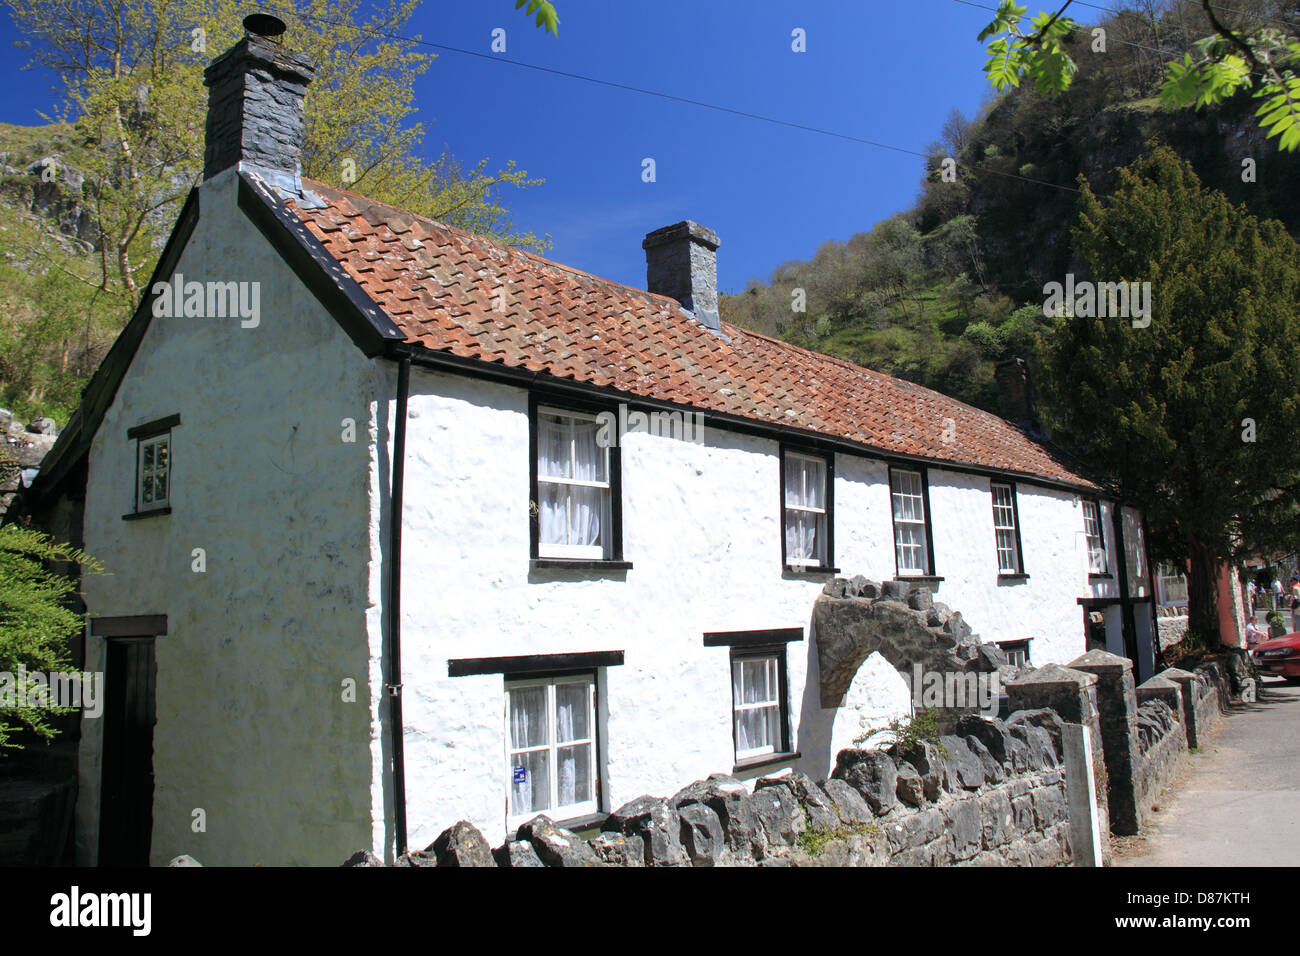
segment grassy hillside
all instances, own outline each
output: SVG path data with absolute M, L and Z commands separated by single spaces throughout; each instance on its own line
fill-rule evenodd
M 1081 39 L 1072 51 L 1080 70 L 1069 93 L 1053 99 L 1022 87 L 992 101 L 972 122 L 954 114 L 933 145 L 918 199 L 910 209 L 844 242 L 826 242 L 811 260 L 784 263 L 764 281 L 751 280 L 743 294 L 722 297 L 722 313 L 729 321 L 940 390 L 977 406 L 997 411 L 992 369 L 996 360 L 1021 354 L 1039 375 L 1033 347 L 1042 325 L 1043 284 L 1088 272 L 1072 241 L 1080 176 L 1102 197 L 1114 187 L 1117 168 L 1135 160 L 1154 139 L 1168 144 L 1192 164 L 1205 184 L 1221 190 L 1256 216 L 1280 219 L 1295 236 L 1300 229 L 1300 154 L 1283 155 L 1259 132 L 1253 114 L 1258 103 L 1245 94 L 1217 108 L 1195 111 L 1162 109 L 1157 98 L 1163 63 L 1180 55 L 1209 30 L 1197 4 L 1172 5 L 1156 22 L 1127 11 L 1102 22 L 1111 41 L 1106 55 L 1093 55 Z M 1243 5 L 1300 33 L 1300 18 L 1281 3 L 1254 2 Z M 940 167 L 947 156 L 958 161 L 957 181 L 944 181 Z M 1254 161 L 1254 182 L 1243 179 L 1243 159 Z

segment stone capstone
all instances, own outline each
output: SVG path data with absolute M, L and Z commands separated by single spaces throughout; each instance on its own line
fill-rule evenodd
M 688 859 L 681 843 L 680 832 L 681 825 L 676 810 L 664 799 L 644 796 L 625 804 L 607 818 L 602 829 L 642 837 L 645 849 L 645 862 L 647 866 L 675 866 L 688 865 Z
M 860 794 L 842 779 L 829 779 L 824 785 L 824 789 L 840 820 L 845 824 L 855 826 L 871 822 L 874 817 L 873 811 Z
M 496 865 L 489 844 L 480 832 L 473 825 L 466 821 L 460 821 L 442 832 L 425 851 L 435 856 L 439 866 L 456 867 L 491 867 Z
M 963 739 L 953 735 L 942 735 L 939 742 L 947 752 L 946 762 L 950 778 L 957 787 L 973 790 L 981 787 L 985 780 L 984 766 L 976 755 L 971 750 Z
M 670 801 L 678 810 L 691 803 L 700 803 L 710 808 L 717 816 L 726 835 L 728 845 L 733 852 L 742 856 L 751 855 L 760 860 L 766 855 L 767 843 L 763 828 L 754 809 L 753 800 L 746 786 L 734 777 L 718 774 L 684 788 Z
M 606 865 L 628 867 L 645 867 L 645 849 L 644 842 L 640 836 L 609 832 L 603 832 L 588 841 L 591 848 L 599 859 Z
M 342 865 L 344 867 L 382 867 L 383 863 L 376 855 L 369 850 L 359 850 L 347 859 Z M 174 861 L 168 865 L 177 865 Z M 182 859 L 179 856 L 177 860 Z
M 904 761 L 898 765 L 897 774 L 896 793 L 900 801 L 909 806 L 916 807 L 922 806 L 925 800 L 925 789 L 922 777 L 910 762 Z
M 793 792 L 788 787 L 770 787 L 755 790 L 752 799 L 752 805 L 763 832 L 766 842 L 772 847 L 788 847 L 794 844 L 807 825 L 807 820 Z
M 518 833 L 519 839 L 529 841 L 543 863 L 549 867 L 584 867 L 601 865 L 601 861 L 585 840 L 571 831 L 560 827 L 545 816 L 539 816 L 520 826 Z
M 888 752 L 881 750 L 859 750 L 845 749 L 838 754 L 832 777 L 844 781 L 859 794 L 874 813 L 879 815 L 887 812 L 897 804 L 897 766 Z
M 720 862 L 726 839 L 722 826 L 716 813 L 706 805 L 699 803 L 689 803 L 678 811 L 681 829 L 681 842 L 694 867 L 712 867 Z
M 536 868 L 545 866 L 531 843 L 525 840 L 518 840 L 509 842 L 493 851 L 493 856 L 498 866 L 502 867 L 529 868 Z
M 815 829 L 823 830 L 836 828 L 839 824 L 839 818 L 828 796 L 808 775 L 800 771 L 794 771 L 779 777 L 768 777 L 759 779 L 755 786 L 756 791 L 777 787 L 788 789 L 807 816 L 808 825 Z

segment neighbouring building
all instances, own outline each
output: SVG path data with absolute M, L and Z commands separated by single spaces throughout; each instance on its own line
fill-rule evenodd
M 1137 659 L 1139 680 L 1152 675 L 1153 591 L 1138 512 L 1117 503 L 1018 425 L 917 386 L 721 322 L 716 289 L 717 235 L 690 221 L 645 236 L 649 292 L 617 284 L 301 177 L 298 154 L 311 64 L 268 38 L 251 34 L 210 65 L 205 179 L 187 201 L 144 298 L 34 482 L 32 510 L 84 498 L 84 545 L 112 574 L 87 578 L 86 667 L 108 671 L 106 715 L 82 721 L 78 818 L 82 862 L 160 862 L 185 851 L 207 864 L 336 864 L 360 846 L 390 858 L 398 842 L 421 848 L 450 823 L 466 818 L 495 839 L 537 811 L 561 821 L 595 817 L 644 792 L 667 792 L 717 770 L 751 778 L 792 766 L 825 776 L 838 749 L 908 708 L 907 687 L 890 665 L 868 658 L 839 707 L 824 708 L 817 694 L 813 600 L 836 574 L 925 585 L 1016 661 L 1065 662 L 1084 652 L 1087 614 L 1103 614 L 1109 648 Z M 1015 398 L 1028 396 L 1023 364 L 1002 370 Z

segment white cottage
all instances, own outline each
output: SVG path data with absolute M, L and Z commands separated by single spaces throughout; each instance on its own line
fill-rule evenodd
M 908 710 L 908 687 L 879 657 L 863 664 L 840 708 L 821 707 L 811 609 L 824 584 L 840 573 L 927 586 L 1015 659 L 1064 663 L 1086 650 L 1089 611 L 1104 614 L 1106 643 L 1152 673 L 1150 582 L 1137 513 L 1120 507 L 1018 426 L 934 392 L 732 326 L 717 317 L 714 233 L 687 221 L 646 236 L 649 292 L 626 287 L 300 177 L 298 153 L 310 64 L 267 38 L 250 35 L 211 65 L 205 180 L 189 197 L 144 300 L 99 372 L 33 488 L 33 508 L 84 495 L 84 545 L 112 574 L 87 578 L 86 668 L 107 671 L 109 705 L 102 719 L 83 719 L 78 816 L 80 861 L 156 863 L 186 851 L 207 864 L 336 864 L 362 846 L 388 858 L 467 818 L 497 842 L 535 812 L 580 825 L 643 793 L 667 793 L 718 770 L 749 779 L 793 766 L 823 776 L 855 734 Z M 1011 363 L 999 375 L 1024 398 L 1023 365 Z

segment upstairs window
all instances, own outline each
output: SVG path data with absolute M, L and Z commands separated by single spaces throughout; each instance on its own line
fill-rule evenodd
M 933 572 L 924 473 L 916 471 L 890 469 L 897 572 L 899 576 L 930 576 Z
M 1023 573 L 1017 519 L 1017 511 L 1014 487 L 1009 484 L 992 483 L 991 487 L 996 547 L 999 573 L 1017 575 Z
M 829 568 L 831 561 L 830 531 L 831 525 L 831 467 L 829 459 L 783 450 L 783 467 L 784 563 L 787 567 L 813 569 Z
M 614 483 L 611 476 L 611 449 L 598 443 L 598 423 L 594 415 L 543 408 L 536 411 L 536 487 L 537 557 L 594 560 L 614 558 L 617 548 L 614 539 Z
M 1108 574 L 1108 569 L 1103 530 L 1101 522 L 1099 504 L 1092 500 L 1085 500 L 1082 504 L 1090 574 Z

